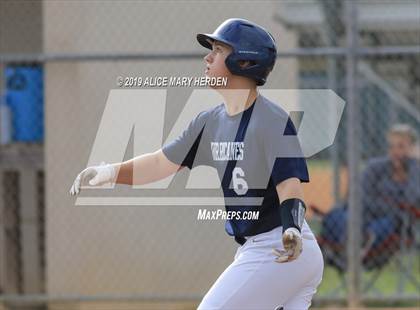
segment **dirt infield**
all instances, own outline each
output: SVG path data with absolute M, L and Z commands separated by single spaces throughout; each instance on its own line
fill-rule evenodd
M 307 205 L 314 205 L 324 211 L 330 210 L 333 204 L 333 171 L 330 164 L 322 162 L 309 162 L 309 168 L 310 182 L 304 184 L 304 194 Z M 346 196 L 347 190 L 347 169 L 341 167 L 340 174 L 340 194 L 342 198 Z M 312 214 L 309 209 L 307 214 L 310 219 Z

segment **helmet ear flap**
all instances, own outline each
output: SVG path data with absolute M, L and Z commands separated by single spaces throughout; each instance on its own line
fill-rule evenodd
M 260 74 L 261 70 L 266 69 L 266 72 L 264 72 L 265 77 L 271 72 L 272 67 L 269 68 L 261 65 L 261 59 L 257 59 L 251 56 L 247 60 L 247 57 L 238 53 L 234 50 L 225 60 L 225 64 L 231 73 L 235 75 L 244 76 L 256 81 L 258 86 L 264 85 L 267 79 Z M 248 61 L 251 65 L 245 67 L 241 66 L 241 62 L 245 62 Z
M 240 65 L 239 64 L 239 59 L 237 59 L 237 56 L 233 51 L 230 55 L 229 54 L 225 60 L 225 64 L 226 66 L 232 74 L 237 75 L 242 75 L 242 70 Z

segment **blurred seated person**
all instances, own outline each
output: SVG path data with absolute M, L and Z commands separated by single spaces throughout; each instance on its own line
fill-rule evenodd
M 420 213 L 420 165 L 419 160 L 415 155 L 415 148 L 417 137 L 416 132 L 409 126 L 405 124 L 397 124 L 392 127 L 388 133 L 388 155 L 369 160 L 361 178 L 362 212 L 363 231 L 364 235 L 363 246 L 366 251 L 378 246 L 392 234 L 401 232 L 402 216 L 419 217 Z M 321 238 L 340 246 L 345 246 L 347 230 L 346 226 L 348 214 L 347 209 L 347 200 L 336 205 L 323 219 Z
M 397 124 L 392 127 L 388 134 L 388 156 L 371 159 L 368 163 L 362 176 L 362 193 L 363 219 L 369 233 L 373 234 L 376 243 L 383 241 L 390 234 L 398 229 L 402 222 L 402 215 L 416 216 L 420 210 L 420 165 L 419 161 L 414 154 L 417 137 L 416 132 L 409 126 L 405 124 Z

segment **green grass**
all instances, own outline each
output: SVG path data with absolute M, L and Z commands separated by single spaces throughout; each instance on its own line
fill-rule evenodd
M 310 160 L 307 160 L 307 164 L 309 169 L 315 169 L 328 168 L 332 168 L 332 162 L 329 160 L 325 160 L 314 159 Z
M 419 287 L 416 288 L 415 285 L 406 278 L 404 273 L 398 267 L 394 259 L 393 258 L 382 270 L 373 287 L 367 290 L 363 290 L 363 293 L 367 296 L 385 296 L 414 295 L 419 294 Z M 337 291 L 335 289 L 340 286 L 341 279 L 337 271 L 333 268 L 329 266 L 326 266 L 324 272 L 323 280 L 318 290 L 317 296 L 331 296 L 334 291 L 334 297 L 344 297 L 346 293 L 344 287 Z M 404 257 L 403 262 L 405 267 L 418 282 L 420 282 L 420 254 L 412 255 L 410 264 L 410 256 Z M 373 270 L 369 272 L 365 271 L 362 275 L 362 288 L 370 280 L 374 273 Z M 401 281 L 401 277 L 403 277 L 403 285 L 401 291 L 399 291 L 399 282 Z

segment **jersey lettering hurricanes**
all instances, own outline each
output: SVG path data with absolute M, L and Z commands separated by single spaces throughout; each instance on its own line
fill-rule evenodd
M 212 152 L 213 160 L 217 161 L 234 160 L 243 160 L 244 152 L 244 142 L 211 142 L 211 148 Z

